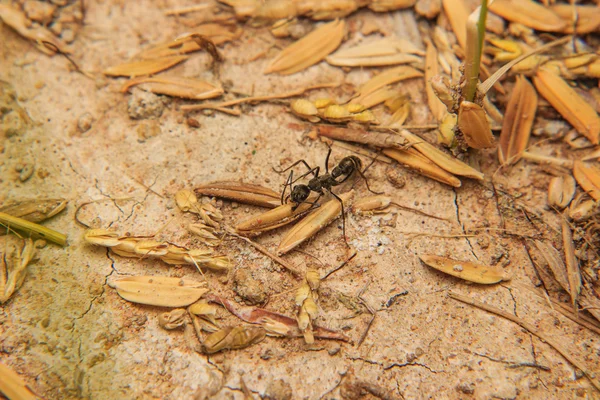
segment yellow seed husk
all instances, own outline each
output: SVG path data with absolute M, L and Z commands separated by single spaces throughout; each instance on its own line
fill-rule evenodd
M 408 95 L 404 94 L 397 94 L 397 95 L 391 98 L 387 99 L 384 103 L 385 107 L 389 109 L 389 111 L 393 113 L 395 112 L 407 103 L 410 102 L 410 98 Z
M 387 208 L 391 204 L 392 200 L 391 197 L 382 195 L 376 195 L 374 196 L 369 196 L 355 201 L 353 205 L 353 210 L 357 212 L 364 212 L 380 210 Z
M 495 266 L 490 266 L 463 261 L 460 261 L 432 255 L 421 255 L 420 258 L 422 262 L 431 267 L 447 274 L 472 282 L 484 284 L 492 284 L 511 279 L 502 268 Z
M 189 306 L 199 300 L 201 296 L 208 291 L 205 284 L 191 280 L 179 278 L 152 276 L 131 276 L 116 280 L 108 285 L 114 288 L 121 297 L 128 301 L 136 303 L 156 306 L 177 308 Z
M 484 174 L 476 170 L 470 166 L 444 152 L 407 130 L 401 130 L 399 133 L 417 150 L 425 157 L 443 169 L 455 175 L 463 176 L 474 179 L 480 180 L 484 180 Z
M 359 113 L 365 110 L 365 107 L 361 104 L 356 104 L 352 103 L 354 104 L 348 104 L 346 105 L 346 109 L 351 113 Z
M 581 187 L 596 201 L 600 200 L 600 169 L 598 166 L 576 160 L 573 165 L 573 175 Z
M 409 116 L 410 112 L 410 102 L 407 102 L 404 104 L 392 114 L 392 116 L 389 121 L 388 126 L 393 127 L 401 127 L 405 123 Z
M 18 238 L 14 235 L 0 236 L 0 305 L 8 301 L 15 292 L 20 288 L 23 283 L 27 273 L 26 269 L 29 263 L 34 256 L 34 244 L 32 239 L 28 238 L 24 240 Z
M 489 10 L 511 22 L 516 22 L 539 31 L 552 32 L 562 32 L 566 27 L 567 23 L 550 9 L 538 3 L 531 0 L 497 0 L 489 5 Z
M 54 216 L 64 210 L 67 204 L 67 201 L 63 199 L 40 199 L 38 200 L 26 200 L 0 207 L 0 212 L 35 223 L 43 221 Z
M 336 120 L 337 119 L 344 119 L 349 117 L 350 113 L 346 107 L 334 104 L 327 107 L 323 112 L 323 118 L 328 119 Z
M 568 216 L 574 221 L 579 222 L 584 221 L 599 213 L 600 211 L 597 202 L 591 199 L 583 201 L 579 201 L 579 195 L 573 201 L 570 206 L 568 210 Z
M 309 285 L 307 282 L 303 282 L 300 287 L 296 290 L 295 301 L 295 302 L 297 306 L 302 306 L 302 305 L 307 298 L 311 295 L 311 290 Z
M 413 54 L 423 55 L 422 51 L 410 42 L 406 40 L 395 38 L 387 38 L 378 41 L 359 45 L 348 49 L 341 50 L 325 59 L 330 65 L 354 67 L 363 66 L 380 66 L 402 64 L 413 63 L 411 62 L 419 63 L 422 61 L 420 57 Z
M 194 315 L 199 316 L 215 316 L 217 312 L 217 307 L 208 303 L 202 300 L 193 304 L 188 307 L 188 312 Z
M 311 102 L 305 99 L 298 99 L 291 101 L 290 106 L 293 112 L 302 116 L 313 116 L 318 114 L 318 110 L 316 106 Z
M 306 280 L 312 291 L 314 291 L 318 290 L 321 281 L 319 272 L 315 269 L 309 269 L 306 273 Z
M 416 4 L 416 0 L 371 0 L 369 3 L 368 8 L 376 12 L 384 12 L 398 10 L 412 7 Z
M 314 102 L 315 107 L 318 109 L 326 108 L 326 107 L 330 105 L 335 104 L 335 102 L 333 99 L 329 98 L 319 98 L 321 99 L 316 99 Z
M 465 49 L 466 45 L 466 26 L 469 15 L 469 11 L 464 1 L 462 0 L 442 0 L 444 10 L 449 20 L 458 42 L 461 48 Z
M 505 116 L 499 142 L 498 152 L 500 163 L 504 165 L 509 164 L 513 164 L 520 160 L 522 153 L 527 147 L 535 117 L 538 101 L 537 94 L 532 86 L 524 76 L 518 76 L 506 110 Z
M 570 175 L 564 175 L 566 176 L 554 177 L 552 178 L 549 184 L 548 193 L 548 201 L 549 205 L 560 209 L 566 208 L 574 197 L 576 189 L 576 183 L 574 178 Z
M 441 122 L 447 113 L 446 107 L 436 95 L 429 81 L 435 76 L 440 75 L 440 70 L 438 60 L 438 53 L 436 48 L 431 42 L 427 42 L 427 47 L 425 61 L 425 82 L 428 104 L 431 112 L 436 121 Z
M 198 199 L 192 191 L 188 190 L 181 190 L 176 193 L 175 198 L 177 206 L 184 212 L 189 212 L 187 211 L 193 210 L 197 207 Z
M 125 63 L 106 69 L 103 73 L 109 76 L 121 76 L 134 77 L 154 74 L 170 68 L 188 59 L 190 57 L 181 55 L 182 56 L 172 56 L 154 59 L 145 60 Z
M 265 73 L 278 73 L 284 75 L 292 74 L 300 71 L 319 62 L 336 49 L 340 45 L 345 33 L 345 22 L 342 20 L 337 20 L 323 25 L 296 42 L 282 50 L 280 54 L 272 61 L 265 71 Z
M 258 185 L 241 183 L 232 181 L 225 181 L 223 182 L 217 182 L 197 187 L 194 192 L 198 195 L 205 195 L 225 198 L 243 203 L 248 204 L 271 208 L 275 208 L 281 204 L 280 194 L 270 189 Z
M 300 204 L 293 212 L 292 209 L 296 204 L 288 203 L 280 206 L 259 215 L 250 218 L 237 225 L 235 229 L 239 233 L 245 235 L 255 235 L 284 226 L 296 220 L 304 215 L 312 206 L 311 202 L 315 200 L 316 196 L 311 196 L 306 203 Z
M 227 327 L 222 329 L 207 336 L 203 343 L 206 354 L 211 354 L 228 349 L 230 350 L 241 349 L 257 343 L 263 340 L 266 335 L 265 329 L 261 327 L 251 326 L 241 326 L 237 327 Z
M 566 270 L 569 287 L 568 291 L 571 297 L 573 307 L 577 310 L 577 303 L 581 288 L 581 276 L 577 259 L 575 255 L 572 233 L 568 223 L 564 217 L 562 220 L 562 228 L 563 248 L 565 255 Z
M 358 104 L 362 105 L 366 109 L 371 108 L 379 104 L 384 102 L 389 99 L 397 96 L 397 91 L 383 87 L 366 95 L 362 95 L 358 97 L 351 100 L 351 104 Z
M 445 114 L 438 128 L 437 135 L 438 143 L 439 143 L 447 147 L 453 147 L 455 143 L 456 139 L 455 135 L 455 131 L 457 123 L 457 115 L 453 113 L 452 114 L 445 111 Z
M 130 80 L 123 85 L 120 92 L 126 92 L 133 86 L 141 85 L 141 89 L 154 93 L 183 98 L 198 100 L 207 99 L 221 96 L 225 92 L 222 88 L 211 84 L 205 81 L 191 78 L 173 77 L 168 77 L 144 77 Z
M 584 5 L 560 4 L 554 4 L 549 8 L 566 23 L 562 33 L 572 34 L 574 31 L 578 34 L 583 34 L 597 32 L 600 28 L 600 6 Z M 576 12 L 576 21 L 574 21 L 575 16 L 574 11 Z M 575 29 L 573 29 L 573 25 L 575 25 Z
M 84 234 L 84 240 L 91 244 L 98 245 L 106 247 L 111 247 L 119 245 L 120 242 L 118 233 L 116 231 L 105 229 L 88 229 Z
M 17 373 L 4 364 L 0 362 L 0 392 L 9 399 L 16 400 L 35 400 L 39 398 L 30 388 L 24 379 Z
M 387 70 L 375 76 L 361 86 L 359 88 L 357 92 L 359 96 L 365 96 L 377 90 L 382 87 L 404 80 L 423 76 L 423 73 L 410 66 L 403 65 L 398 67 Z
M 406 150 L 394 149 L 384 149 L 383 153 L 387 156 L 395 160 L 405 166 L 413 169 L 422 175 L 454 187 L 461 187 L 461 181 L 456 177 L 438 166 L 415 150 L 411 149 Z
M 585 136 L 594 144 L 599 144 L 600 126 L 600 118 L 592 106 L 585 100 L 578 95 L 561 77 L 547 69 L 541 67 L 533 79 L 536 89 L 577 131 Z
M 495 143 L 491 128 L 485 112 L 482 107 L 475 103 L 464 101 L 460 104 L 458 116 L 458 125 L 468 146 L 473 148 L 480 149 L 493 147 Z
M 314 235 L 330 223 L 340 215 L 341 211 L 341 204 L 337 199 L 333 198 L 311 213 L 305 218 L 293 227 L 282 240 L 277 250 L 278 255 L 284 254 L 290 251 Z M 349 202 L 353 194 L 352 190 L 338 196 L 344 203 L 345 210 L 348 210 Z

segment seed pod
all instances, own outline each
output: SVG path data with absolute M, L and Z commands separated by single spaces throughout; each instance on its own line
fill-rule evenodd
M 575 161 L 573 165 L 573 173 L 575 178 L 581 187 L 596 201 L 600 200 L 600 168 L 594 165 L 590 165 L 590 164 L 579 161 Z
M 184 309 L 174 309 L 174 310 L 160 314 L 158 318 L 158 322 L 160 327 L 167 330 L 173 330 L 185 326 L 187 322 L 187 311 Z
M 296 291 L 295 301 L 297 306 L 302 306 L 302 305 L 307 298 L 311 295 L 311 290 L 309 285 L 307 282 L 303 282 L 303 283 Z
M 314 104 L 317 109 L 320 109 L 325 108 L 330 105 L 335 104 L 335 102 L 333 99 L 329 98 L 322 98 L 314 101 Z
M 306 311 L 309 316 L 310 316 L 311 320 L 313 320 L 317 318 L 319 313 L 318 308 L 312 296 L 309 296 L 304 302 L 302 306 Z
M 187 99 L 200 100 L 213 98 L 221 96 L 224 92 L 222 88 L 214 85 L 202 80 L 190 78 L 176 77 L 145 77 L 133 79 L 125 83 L 121 89 L 121 92 L 126 92 L 133 86 L 138 86 L 143 90 L 151 92 L 156 94 L 160 94 Z
M 208 303 L 207 301 L 202 300 L 193 304 L 188 307 L 188 312 L 194 315 L 199 316 L 216 316 L 217 311 L 217 307 Z
M 265 329 L 261 327 L 249 326 L 240 326 L 236 327 L 227 327 L 220 330 L 207 336 L 203 344 L 204 349 L 207 354 L 212 354 L 224 350 L 235 350 L 244 348 L 264 340 L 266 333 Z
M 88 229 L 84 234 L 84 240 L 90 244 L 99 245 L 105 247 L 111 247 L 116 246 L 120 244 L 119 237 L 116 231 L 111 230 L 103 229 Z
M 205 195 L 225 198 L 243 203 L 271 208 L 275 208 L 281 204 L 280 194 L 270 189 L 257 185 L 228 181 L 223 182 L 217 182 L 210 184 L 200 186 L 195 189 L 196 195 Z
M 185 307 L 197 301 L 204 294 L 208 291 L 205 284 L 191 280 L 179 278 L 148 276 L 130 276 L 113 281 L 108 285 L 117 290 L 121 297 L 131 302 L 156 306 L 177 308 L 178 307 Z
M 475 103 L 467 101 L 463 101 L 460 105 L 458 116 L 458 125 L 468 146 L 473 148 L 480 149 L 493 147 L 495 144 L 493 135 L 491 131 L 490 125 L 485 112 L 482 107 Z
M 190 57 L 178 55 L 180 56 L 173 56 L 125 63 L 106 69 L 103 73 L 109 76 L 125 76 L 132 77 L 148 75 L 152 75 L 170 68 L 188 59 Z
M 576 185 L 575 179 L 570 175 L 566 175 L 559 177 L 553 177 L 550 181 L 548 192 L 548 201 L 549 205 L 561 209 L 563 209 L 567 207 L 575 195 Z
M 472 282 L 484 284 L 493 284 L 510 279 L 502 268 L 495 266 L 490 266 L 440 257 L 432 255 L 421 255 L 420 260 L 429 266 L 447 274 Z
M 342 209 L 340 202 L 335 198 L 322 205 L 293 227 L 282 240 L 277 250 L 278 255 L 285 254 L 311 237 L 330 223 L 339 216 Z M 352 197 L 354 191 L 352 191 L 339 195 L 339 198 L 346 204 Z
M 361 212 L 378 211 L 386 209 L 390 205 L 392 201 L 391 197 L 386 196 L 382 195 L 376 195 L 363 198 L 355 201 L 352 208 L 356 212 Z
M 351 119 L 356 122 L 363 123 L 379 124 L 374 114 L 369 110 L 365 110 L 351 116 Z
M 306 274 L 306 280 L 311 290 L 314 291 L 318 290 L 321 281 L 319 272 L 317 270 L 313 269 L 309 269 Z
M 545 68 L 541 68 L 533 79 L 536 89 L 577 131 L 585 136 L 594 144 L 599 144 L 600 126 L 600 118 L 590 104 L 581 97 L 558 75 Z
M 350 113 L 347 108 L 339 105 L 330 105 L 325 109 L 323 113 L 323 117 L 326 119 L 333 120 L 340 120 L 348 118 L 350 115 Z
M 522 76 L 518 76 L 514 88 L 507 106 L 499 142 L 498 152 L 500 163 L 504 165 L 513 164 L 520 160 L 522 153 L 527 147 L 536 112 L 538 102 L 537 95 L 532 85 Z
M 197 207 L 198 199 L 192 191 L 188 190 L 181 190 L 176 193 L 175 198 L 177 206 L 184 212 L 187 212 Z
M 318 111 L 317 107 L 311 102 L 307 100 L 303 99 L 298 99 L 290 102 L 290 107 L 293 113 L 299 117 L 307 119 L 312 122 L 318 122 L 319 118 L 317 117 Z

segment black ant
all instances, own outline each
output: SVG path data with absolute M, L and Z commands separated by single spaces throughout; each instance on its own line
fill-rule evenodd
M 370 189 L 366 178 L 362 170 L 362 161 L 356 156 L 348 156 L 342 159 L 337 166 L 335 166 L 329 174 L 329 158 L 332 151 L 330 147 L 325 160 L 325 174 L 319 175 L 320 171 L 320 166 L 311 168 L 305 160 L 298 160 L 290 166 L 283 170 L 275 172 L 284 173 L 299 164 L 304 164 L 309 171 L 294 180 L 293 177 L 293 170 L 291 170 L 281 195 L 281 203 L 284 204 L 289 198 L 295 204 L 292 208 L 292 212 L 296 209 L 303 203 L 308 203 L 318 207 L 318 200 L 325 194 L 325 190 L 340 202 L 342 215 L 342 226 L 344 238 L 346 241 L 345 226 L 345 213 L 342 199 L 332 191 L 332 187 L 340 185 L 349 179 L 356 172 L 364 179 L 368 190 L 373 193 L 377 194 L 381 194 Z M 307 184 L 300 184 L 293 186 L 291 185 L 310 174 L 314 175 Z M 312 202 L 306 201 L 312 191 L 318 193 L 318 197 Z M 288 185 L 291 189 L 291 193 L 286 197 L 285 195 Z

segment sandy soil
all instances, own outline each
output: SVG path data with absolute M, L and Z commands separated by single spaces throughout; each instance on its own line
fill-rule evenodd
M 132 120 L 127 107 L 132 95 L 118 91 L 125 79 L 103 78 L 100 71 L 128 59 L 145 46 L 172 38 L 188 29 L 176 18 L 165 17 L 160 9 L 173 4 L 143 1 L 116 5 L 111 2 L 86 2 L 86 20 L 73 45 L 73 59 L 96 79 L 74 72 L 65 58 L 45 56 L 7 27 L 0 25 L 0 80 L 10 82 L 34 123 L 19 134 L 2 138 L 0 164 L 0 202 L 56 196 L 70 200 L 67 209 L 46 224 L 69 235 L 68 247 L 49 245 L 39 251 L 23 286 L 11 300 L 0 307 L 0 360 L 22 375 L 43 398 L 137 399 L 144 398 L 244 398 L 243 386 L 261 398 L 356 398 L 362 395 L 384 398 L 592 398 L 598 395 L 584 377 L 556 351 L 514 323 L 448 298 L 447 291 L 454 291 L 508 311 L 544 331 L 598 373 L 599 337 L 551 310 L 535 293 L 539 283 L 521 238 L 492 231 L 472 237 L 445 238 L 413 235 L 417 233 L 442 234 L 480 227 L 503 228 L 522 235 L 544 233 L 558 245 L 559 220 L 544 209 L 548 177 L 538 166 L 522 163 L 496 178 L 497 188 L 520 198 L 516 203 L 501 195 L 498 202 L 490 186 L 463 179 L 463 186 L 455 190 L 397 166 L 375 163 L 367 173 L 371 186 L 396 198 L 401 203 L 448 219 L 444 222 L 401 210 L 377 216 L 347 215 L 348 238 L 359 256 L 321 284 L 319 324 L 345 333 L 354 343 L 318 340 L 309 346 L 300 339 L 269 338 L 247 349 L 208 356 L 196 352 L 198 341 L 190 327 L 170 332 L 158 327 L 159 308 L 127 303 L 106 282 L 128 274 L 153 274 L 202 279 L 193 267 L 170 267 L 160 261 L 121 258 L 82 241 L 83 228 L 74 222 L 75 209 L 84 202 L 97 201 L 80 210 L 79 219 L 94 227 L 110 227 L 137 235 L 151 235 L 190 247 L 202 245 L 184 229 L 193 218 L 178 211 L 172 196 L 179 190 L 215 180 L 243 180 L 280 190 L 285 178 L 272 170 L 303 158 L 313 165 L 322 165 L 328 147 L 305 137 L 310 127 L 276 104 L 242 108 L 243 116 L 193 114 L 202 126 L 192 129 L 178 107 L 186 102 L 166 98 L 159 118 Z M 261 72 L 277 50 L 267 51 L 274 40 L 267 30 L 246 30 L 241 39 L 222 48 L 226 60 L 219 79 L 233 91 L 258 94 L 279 92 L 320 82 L 344 82 L 341 88 L 320 93 L 343 97 L 351 92 L 349 85 L 367 81 L 371 70 L 346 72 L 322 63 L 292 77 L 264 76 Z M 233 286 L 247 286 L 269 299 L 264 308 L 294 315 L 294 290 L 301 281 L 241 241 L 228 239 L 217 249 L 233 258 L 242 275 L 205 274 L 214 292 L 243 303 Z M 473 285 L 429 269 L 418 260 L 421 253 L 501 265 L 512 273 L 512 281 L 489 287 Z M 349 255 L 341 236 L 341 223 L 334 223 L 286 259 L 300 268 L 331 268 Z M 214 80 L 207 55 L 201 53 L 168 73 Z M 399 84 L 400 90 L 410 92 L 413 103 L 412 123 L 429 123 L 422 83 Z M 361 12 L 349 18 L 350 25 L 375 17 L 384 28 L 398 32 L 406 28 L 395 25 L 406 13 L 382 15 Z M 228 225 L 262 211 L 256 207 L 218 202 Z M 482 170 L 489 176 L 497 170 L 496 152 L 478 153 Z M 356 345 L 372 317 L 354 296 L 363 289 L 365 302 L 377 313 L 363 344 Z M 286 230 L 282 229 L 256 239 L 273 250 Z M 23 163 L 34 165 L 33 176 L 21 183 L 16 168 Z M 523 210 L 539 213 L 547 225 L 526 220 Z M 223 310 L 220 314 L 223 326 L 241 323 Z M 334 147 L 333 162 L 347 156 L 347 151 Z M 369 194 L 362 182 L 356 181 L 357 197 Z M 84 122 L 92 116 L 91 128 L 83 133 L 77 124 Z M 400 189 L 391 176 L 406 182 Z M 555 286 L 550 292 L 567 299 Z M 249 60 L 266 50 L 266 57 Z

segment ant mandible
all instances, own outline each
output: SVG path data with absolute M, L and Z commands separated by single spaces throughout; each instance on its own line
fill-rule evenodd
M 325 174 L 319 175 L 320 171 L 320 166 L 311 168 L 305 160 L 299 160 L 294 163 L 285 169 L 275 172 L 282 173 L 291 170 L 281 195 L 281 203 L 284 204 L 289 198 L 295 204 L 292 208 L 293 212 L 301 203 L 308 203 L 318 207 L 318 200 L 325 194 L 325 190 L 340 202 L 342 215 L 342 226 L 344 238 L 346 241 L 345 226 L 345 216 L 344 205 L 342 199 L 332 191 L 332 188 L 341 184 L 348 180 L 356 171 L 365 181 L 366 186 L 369 191 L 376 194 L 381 194 L 370 189 L 366 178 L 362 170 L 362 161 L 356 156 L 348 156 L 342 159 L 337 166 L 335 166 L 329 174 L 329 159 L 332 150 L 329 148 L 325 161 Z M 292 168 L 299 164 L 304 164 L 309 171 L 294 180 L 293 176 L 293 172 Z M 309 175 L 310 174 L 314 175 L 307 184 L 300 184 L 292 186 L 297 181 Z M 306 201 L 312 191 L 318 193 L 318 197 L 312 202 Z M 285 195 L 288 185 L 291 189 L 291 193 L 286 197 Z

